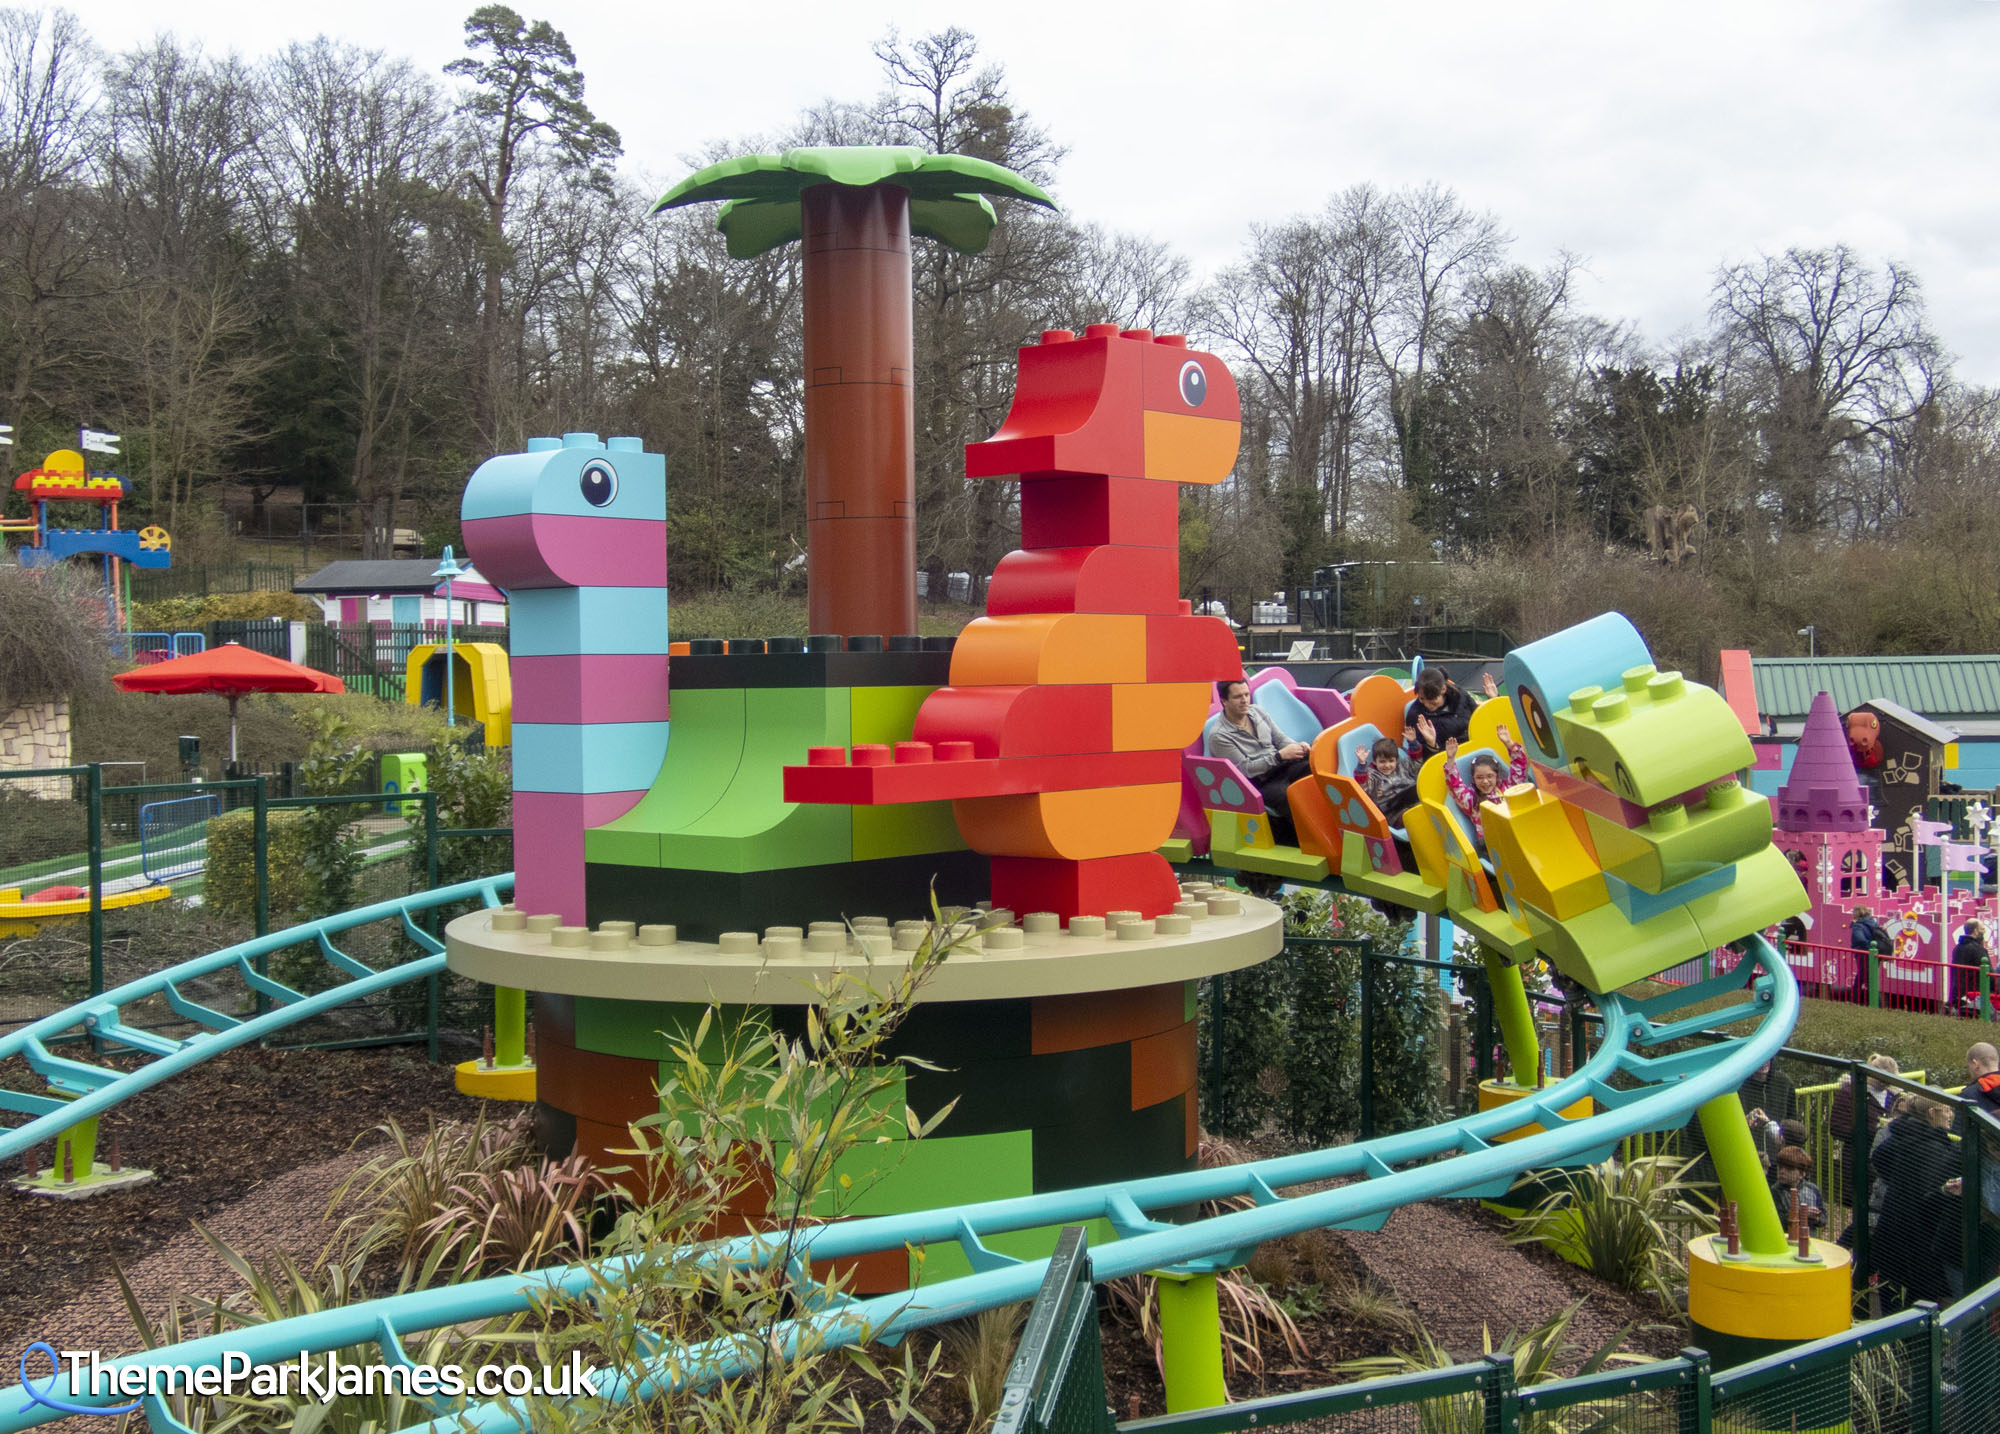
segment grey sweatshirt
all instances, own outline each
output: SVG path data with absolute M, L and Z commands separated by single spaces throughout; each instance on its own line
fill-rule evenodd
M 1265 712 L 1252 704 L 1247 715 L 1249 730 L 1239 729 L 1225 717 L 1214 726 L 1206 742 L 1206 755 L 1231 760 L 1246 777 L 1257 779 L 1278 765 L 1278 749 L 1294 740 L 1282 732 Z

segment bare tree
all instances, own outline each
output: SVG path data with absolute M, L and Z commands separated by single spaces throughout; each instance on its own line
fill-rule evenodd
M 1781 533 L 1824 527 L 1840 509 L 1854 528 L 1880 520 L 1881 496 L 1858 489 L 1850 460 L 1911 422 L 1931 399 L 1944 357 L 1928 326 L 1920 284 L 1913 274 L 1891 262 L 1878 273 L 1845 245 L 1824 249 L 1799 249 L 1721 268 L 1715 281 L 1712 310 L 1736 375 L 1754 389 L 1761 424 L 1765 489 Z

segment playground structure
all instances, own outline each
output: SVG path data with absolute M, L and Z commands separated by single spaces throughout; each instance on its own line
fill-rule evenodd
M 1892 889 L 1885 879 L 1884 850 L 1889 835 L 1873 821 L 1877 813 L 1857 769 L 1852 748 L 1830 693 L 1820 692 L 1810 710 L 1787 781 L 1779 792 L 1776 843 L 1795 867 L 1811 900 L 1802 918 L 1808 940 L 1795 945 L 1791 959 L 1801 980 L 1838 990 L 1866 989 L 1868 974 L 1847 951 L 1855 916 L 1865 906 L 1877 919 L 1894 942 L 1893 959 L 1881 961 L 1874 972 L 1881 996 L 1921 1000 L 1948 1007 L 1954 1000 L 1950 955 L 1954 940 L 1969 920 L 1980 919 L 1990 931 L 2000 919 L 2000 892 L 1980 892 L 1977 883 L 1984 843 L 1952 841 L 1950 824 L 1913 816 L 1906 825 L 1918 852 L 1931 845 L 1941 852 L 1936 886 L 1916 881 Z M 1913 872 L 1921 877 L 1922 861 L 1911 862 Z
M 897 1333 L 1033 1296 L 1058 1226 L 1089 1225 L 1097 1278 L 1166 1269 L 1196 1314 L 1174 1337 L 1168 1399 L 1175 1409 L 1213 1401 L 1220 1349 L 1186 1332 L 1212 1329 L 1219 1272 L 1260 1241 L 1322 1225 L 1377 1226 L 1399 1205 L 1441 1197 L 1504 1197 L 1523 1172 L 1604 1160 L 1629 1135 L 1677 1128 L 1698 1113 L 1727 1198 L 1741 1211 L 1730 1242 L 1697 1241 L 1689 1252 L 1696 1336 L 1725 1363 L 1847 1328 L 1846 1251 L 1786 1232 L 1769 1197 L 1735 1089 L 1784 1044 L 1797 990 L 1760 931 L 1807 907 L 1769 805 L 1740 781 L 1754 758 L 1740 721 L 1719 695 L 1655 667 L 1640 635 L 1617 613 L 1508 656 L 1504 697 L 1480 708 L 1462 763 L 1493 747 L 1504 720 L 1531 753 L 1532 778 L 1484 808 L 1485 852 L 1445 791 L 1441 755 L 1419 774 L 1419 803 L 1393 826 L 1353 779 L 1357 754 L 1401 732 L 1403 681 L 1371 676 L 1349 694 L 1299 688 L 1282 674 L 1257 674 L 1252 694 L 1313 734 L 1310 771 L 1289 793 L 1298 846 L 1278 846 L 1255 786 L 1200 751 L 1216 682 L 1244 674 L 1228 627 L 1178 598 L 1178 484 L 1217 482 L 1231 470 L 1240 430 L 1233 378 L 1175 337 L 1094 325 L 1023 349 L 1014 407 L 994 438 L 968 448 L 968 473 L 1022 481 L 1023 546 L 995 571 L 985 615 L 954 643 L 910 636 L 899 591 L 867 598 L 855 552 L 889 553 L 906 515 L 869 509 L 853 533 L 816 534 L 808 580 L 833 630 L 805 637 L 736 640 L 668 661 L 664 462 L 637 439 L 574 432 L 490 460 L 471 477 L 462 509 L 479 567 L 509 591 L 522 708 L 514 731 L 517 903 L 451 921 L 437 956 L 496 989 L 496 1057 L 467 1089 L 524 1096 L 530 1084 L 554 1150 L 605 1159 L 658 1107 L 671 1035 L 714 1005 L 783 1025 L 840 969 L 895 969 L 931 893 L 980 929 L 899 1034 L 898 1052 L 951 1068 L 910 1075 L 903 1102 L 919 1121 L 958 1100 L 934 1136 L 871 1148 L 872 1202 L 802 1237 L 816 1262 L 851 1261 L 856 1292 L 829 1315 L 823 1337 Z M 1204 854 L 1219 869 L 1324 885 L 1450 919 L 1486 952 L 1513 1080 L 1488 1083 L 1477 1114 L 1426 1130 L 1219 1171 L 1196 1169 L 1193 983 L 1279 949 L 1275 906 L 1191 880 L 1169 866 Z M 258 1035 L 185 1000 L 187 966 L 146 988 L 220 1034 L 168 1043 L 118 1019 L 126 988 L 6 1039 L 51 1085 L 51 1096 L 0 1092 L 29 1125 L 0 1134 L 0 1159 L 79 1124 L 137 1088 Z M 577 1291 L 606 1271 L 577 1268 L 409 1294 L 134 1356 L 131 1362 L 213 1363 L 224 1348 L 290 1358 L 530 1307 L 550 1286 Z M 912 168 L 785 159 L 814 178 L 790 210 L 759 217 L 755 202 L 734 211 L 752 243 L 919 222 Z M 1519 962 L 1540 955 L 1587 991 L 1605 1019 L 1601 1046 L 1573 1074 L 1545 1084 Z M 241 947 L 207 959 L 293 1011 L 322 1009 L 389 981 L 312 935 L 351 982 L 306 1001 L 273 989 Z M 45 1041 L 62 1029 L 159 1057 L 129 1078 L 51 1055 Z M 733 1373 L 732 1351 L 662 1351 L 653 1375 L 611 1399 Z M 1621 989 L 1729 944 L 1745 965 L 1646 1000 Z M 771 167 L 704 172 L 668 197 L 747 199 L 725 186 Z M 1181 1226 L 1158 1217 L 1202 1200 L 1247 1195 L 1256 1207 Z M 866 449 L 866 403 L 909 404 L 902 393 L 846 395 L 862 408 L 829 442 Z M 0 1393 L 0 1431 L 52 1418 L 18 1390 Z M 747 1211 L 719 1258 L 770 1258 Z M 472 1428 L 520 1428 L 497 1404 L 466 1410 Z M 1696 1032 L 1745 1026 L 1727 1039 L 1674 1049 Z
M 120 630 L 126 625 L 121 564 L 148 569 L 168 568 L 171 562 L 171 537 L 157 525 L 129 531 L 118 527 L 118 504 L 129 496 L 130 486 L 119 474 L 89 472 L 82 453 L 62 448 L 47 455 L 41 467 L 19 475 L 12 488 L 27 497 L 31 516 L 25 521 L 0 518 L 0 534 L 25 535 L 27 541 L 17 554 L 23 567 L 43 567 L 68 558 L 94 556 L 102 560 L 107 612 Z M 94 527 L 64 528 L 51 524 L 50 504 L 83 504 L 97 507 L 100 519 Z
M 404 701 L 411 706 L 445 707 L 448 692 L 454 716 L 483 724 L 486 744 L 490 747 L 511 746 L 513 697 L 509 652 L 503 645 L 486 642 L 457 642 L 448 658 L 443 644 L 426 643 L 413 646 L 407 659 Z M 453 680 L 446 681 L 446 662 L 454 664 Z
M 0 938 L 33 936 L 46 926 L 85 920 L 91 907 L 87 888 L 63 884 L 24 893 L 20 886 L 0 888 Z M 162 884 L 105 892 L 100 903 L 100 910 L 111 911 L 168 899 L 171 889 Z

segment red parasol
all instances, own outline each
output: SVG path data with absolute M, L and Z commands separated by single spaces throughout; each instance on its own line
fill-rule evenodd
M 222 695 L 228 698 L 231 724 L 231 762 L 237 760 L 237 704 L 242 694 L 260 692 L 303 692 L 344 693 L 344 683 L 338 678 L 231 642 L 203 652 L 158 663 L 113 676 L 113 683 L 122 690 L 153 693 Z

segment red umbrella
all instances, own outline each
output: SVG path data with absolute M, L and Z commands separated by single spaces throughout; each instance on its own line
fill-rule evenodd
M 344 693 L 344 683 L 338 678 L 231 642 L 203 652 L 158 663 L 113 676 L 113 683 L 122 690 L 153 693 L 222 695 L 228 697 L 231 723 L 231 762 L 237 759 L 237 704 L 242 694 L 258 692 L 305 692 Z

